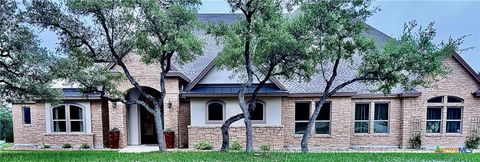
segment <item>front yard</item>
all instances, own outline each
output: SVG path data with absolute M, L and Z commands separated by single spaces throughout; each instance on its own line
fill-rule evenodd
M 300 153 L 282 153 L 278 152 L 266 153 L 253 153 L 231 152 L 227 153 L 217 152 L 171 152 L 161 153 L 157 152 L 149 153 L 119 153 L 115 151 L 94 151 L 90 150 L 86 151 L 0 151 L 0 161 L 59 161 L 141 161 L 243 161 L 316 161 L 396 161 L 480 161 L 480 154 L 446 154 L 440 155 L 433 153 L 310 153 L 306 154 Z

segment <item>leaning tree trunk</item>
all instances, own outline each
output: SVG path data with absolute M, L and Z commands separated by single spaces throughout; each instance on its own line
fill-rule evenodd
M 164 151 L 166 150 L 166 146 L 164 133 L 163 129 L 162 114 L 161 109 L 159 108 L 155 108 L 154 113 L 154 120 L 156 128 L 157 137 L 159 148 L 160 151 Z
M 328 96 L 326 95 L 328 94 L 324 94 L 321 98 L 319 102 L 320 103 L 316 105 L 315 110 L 314 112 L 310 118 L 308 123 L 307 128 L 305 131 L 305 132 L 302 137 L 301 146 L 301 151 L 304 152 L 308 152 L 308 139 L 310 136 L 312 130 L 313 124 L 318 116 L 322 107 L 322 106 L 325 102 Z
M 229 128 L 231 124 L 245 117 L 243 113 L 241 113 L 234 116 L 233 116 L 226 120 L 224 124 L 223 123 L 221 128 L 222 134 L 222 142 L 221 151 L 228 151 L 229 149 Z

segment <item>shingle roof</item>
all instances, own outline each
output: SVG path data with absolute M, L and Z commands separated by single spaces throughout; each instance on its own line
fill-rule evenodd
M 64 88 L 62 89 L 63 95 L 61 96 L 66 97 L 99 97 L 100 95 L 101 94 L 95 93 L 84 94 L 79 88 Z
M 201 72 L 210 64 L 221 51 L 223 47 L 221 44 L 218 44 L 214 37 L 209 35 L 202 31 L 195 31 L 196 35 L 205 41 L 204 50 L 203 55 L 198 57 L 192 61 L 183 65 L 175 64 L 176 68 L 187 76 L 191 81 L 198 77 Z M 324 85 L 323 76 L 319 74 L 313 76 L 311 80 L 307 82 L 303 82 L 296 80 L 288 80 L 279 78 L 280 82 L 285 86 L 290 93 L 318 93 L 323 89 Z M 199 21 L 204 22 L 220 22 L 231 23 L 242 17 L 240 14 L 200 14 L 197 16 Z M 339 74 L 335 83 L 337 84 L 354 77 L 356 73 L 355 67 L 350 67 L 343 63 L 339 70 Z M 392 38 L 372 27 L 367 24 L 367 29 L 364 33 L 369 36 L 373 37 L 378 44 L 383 44 Z M 341 92 L 351 92 L 368 93 L 374 87 L 360 83 L 355 83 L 342 89 Z M 395 89 L 394 92 L 401 92 L 401 89 Z M 362 59 L 356 58 L 357 61 Z

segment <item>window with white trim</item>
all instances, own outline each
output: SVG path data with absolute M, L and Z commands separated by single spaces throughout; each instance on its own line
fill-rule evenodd
M 438 97 L 433 97 L 427 100 L 427 112 L 426 129 L 426 133 L 462 133 L 462 116 L 463 104 L 464 100 L 462 98 L 454 96 L 436 96 Z
M 368 103 L 357 103 L 355 106 L 355 116 L 354 129 L 354 133 L 369 133 L 369 110 L 370 104 Z
M 217 101 L 211 101 L 207 103 L 206 108 L 206 113 L 207 123 L 222 123 L 224 119 L 225 107 L 223 102 Z
M 255 108 L 250 114 L 250 119 L 251 117 L 252 122 L 257 123 L 264 123 L 265 121 L 266 114 L 265 107 L 266 109 L 266 105 L 265 103 L 261 101 L 257 101 Z
M 389 133 L 389 112 L 388 103 L 375 103 L 374 126 L 374 133 Z
M 85 110 L 81 107 L 76 105 L 70 104 L 67 104 L 63 105 L 52 108 L 52 131 L 55 132 L 85 132 L 84 111 Z
M 308 122 L 314 111 L 315 107 L 311 107 L 311 102 L 296 102 L 295 105 L 295 128 L 294 133 L 297 134 L 304 134 L 307 128 Z M 330 134 L 331 130 L 330 128 L 331 108 L 331 103 L 329 102 L 325 102 L 320 110 L 320 112 L 315 121 L 313 126 L 313 130 L 312 130 L 314 134 Z M 316 106 L 318 105 L 318 102 L 315 102 Z

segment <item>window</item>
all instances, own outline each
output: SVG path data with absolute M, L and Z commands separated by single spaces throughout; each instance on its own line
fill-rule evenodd
M 427 114 L 426 131 L 428 133 L 440 133 L 441 123 L 441 111 L 442 109 L 438 107 L 431 107 L 427 108 Z
M 254 122 L 263 122 L 265 121 L 264 116 L 265 118 L 265 103 L 261 102 L 257 102 L 255 108 L 250 114 L 251 120 Z
M 330 114 L 331 104 L 327 102 L 323 104 L 319 114 L 316 119 L 315 124 L 315 133 L 318 134 L 330 134 Z M 318 106 L 318 102 L 317 101 L 316 106 Z
M 461 112 L 461 108 L 453 108 L 449 107 L 448 109 L 447 107 L 447 112 L 446 129 L 446 133 L 460 133 L 461 131 L 461 116 L 462 116 Z
M 307 128 L 308 122 L 310 115 L 310 103 L 295 103 L 295 134 L 304 134 Z
M 355 107 L 355 120 L 354 129 L 354 133 L 368 133 L 369 127 L 369 104 L 356 104 Z
M 374 125 L 374 133 L 389 133 L 389 126 L 388 117 L 389 119 L 388 110 L 388 104 L 386 103 L 377 103 L 375 104 Z
M 210 122 L 222 122 L 224 118 L 224 105 L 222 102 L 216 101 L 212 101 L 214 102 L 209 102 L 207 105 L 207 121 Z
M 23 124 L 31 124 L 31 113 L 30 109 L 31 111 L 30 107 L 25 106 L 24 108 L 23 106 Z
M 454 96 L 437 96 L 439 97 L 434 97 L 428 100 L 427 115 L 426 129 L 426 133 L 461 133 L 462 129 L 462 112 L 463 104 L 464 100 L 462 98 Z M 437 102 L 431 102 L 435 100 Z
M 63 105 L 56 107 L 52 109 L 52 114 L 53 132 L 83 132 L 85 131 L 84 126 L 84 117 L 83 108 L 82 108 L 78 106 L 67 104 L 68 105 Z
M 462 99 L 458 97 L 452 96 L 448 96 L 447 98 L 447 102 L 450 103 L 463 103 L 463 99 Z
M 428 103 L 442 103 L 443 101 L 443 96 L 438 96 L 440 97 L 435 97 L 428 100 Z

